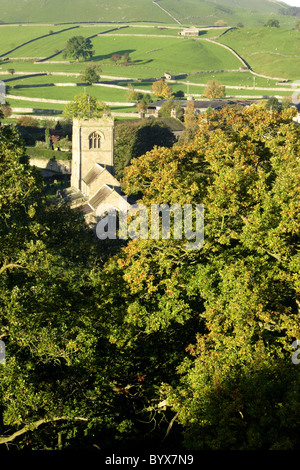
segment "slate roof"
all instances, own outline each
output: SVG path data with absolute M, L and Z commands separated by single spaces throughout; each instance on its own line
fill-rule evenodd
M 83 181 L 88 185 L 90 185 L 104 170 L 104 166 L 103 168 L 100 164 L 96 163 L 88 172 L 83 178 Z
M 209 108 L 216 109 L 220 109 L 226 106 L 238 105 L 247 106 L 254 102 L 250 100 L 234 100 L 226 99 L 220 100 L 214 99 L 216 100 L 193 100 L 194 105 L 195 109 L 205 109 Z M 154 103 L 149 104 L 148 107 L 149 110 L 159 108 L 168 100 L 161 100 Z M 174 100 L 174 102 L 179 103 L 184 109 L 189 101 L 187 100 Z
M 85 214 L 89 214 L 89 213 L 93 212 L 93 208 L 91 207 L 89 203 L 81 207 L 81 211 Z
M 95 210 L 113 191 L 113 189 L 106 185 L 103 185 L 97 192 L 89 201 L 89 205 Z

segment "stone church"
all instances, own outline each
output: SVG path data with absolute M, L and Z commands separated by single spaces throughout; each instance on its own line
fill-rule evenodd
M 71 202 L 71 207 L 82 210 L 89 225 L 94 226 L 98 221 L 107 207 L 111 206 L 117 209 L 127 210 L 130 206 L 121 191 L 120 183 L 114 176 L 114 120 L 108 116 L 97 119 L 73 119 L 73 125 L 72 148 L 72 163 L 71 186 L 65 193 L 67 197 Z

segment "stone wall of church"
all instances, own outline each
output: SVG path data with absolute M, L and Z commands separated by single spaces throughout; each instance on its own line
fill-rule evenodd
M 99 163 L 113 173 L 114 163 L 114 119 L 107 117 L 102 117 L 104 118 L 90 120 L 86 119 L 80 120 L 74 119 L 73 123 L 72 154 L 72 174 L 71 185 L 76 188 L 80 189 L 80 181 L 88 172 L 95 163 Z M 90 136 L 95 132 L 100 135 L 100 148 L 90 148 Z

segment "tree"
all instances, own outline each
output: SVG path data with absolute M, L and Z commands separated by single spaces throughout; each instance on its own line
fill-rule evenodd
M 0 110 L 2 111 L 4 119 L 5 118 L 6 118 L 10 117 L 12 113 L 12 109 L 10 105 L 9 104 L 5 104 L 0 106 Z
M 282 107 L 279 101 L 276 97 L 272 97 L 267 100 L 266 107 L 269 111 L 270 110 L 280 111 Z
M 194 101 L 192 100 L 188 100 L 186 106 L 184 114 L 184 121 L 185 129 L 184 131 L 179 138 L 178 141 L 177 145 L 182 146 L 189 144 L 194 138 L 199 128 L 198 125 L 198 120 L 195 114 Z
M 123 60 L 121 64 L 123 66 L 134 65 L 134 63 L 131 58 L 129 53 L 127 52 L 125 52 L 123 56 L 122 55 Z
M 227 23 L 223 20 L 221 19 L 217 21 L 214 23 L 214 26 L 222 27 L 226 27 L 227 25 Z
M 282 103 L 282 109 L 288 109 L 290 106 L 292 102 L 292 98 L 291 96 L 287 96 L 283 98 Z
M 147 94 L 143 94 L 142 98 L 138 101 L 137 106 L 137 108 L 139 111 L 146 112 L 148 108 L 148 106 L 151 102 L 152 104 L 152 98 L 150 94 L 146 93 Z
M 45 143 L 47 148 L 50 149 L 51 147 L 51 139 L 50 132 L 49 128 L 46 128 L 45 131 Z
M 225 86 L 222 85 L 215 80 L 212 80 L 208 82 L 203 94 L 203 98 L 204 97 L 212 99 L 221 99 L 226 97 L 226 93 Z
M 192 127 L 196 124 L 197 120 L 195 113 L 194 101 L 192 100 L 188 100 L 186 104 L 184 115 L 184 123 L 186 127 Z
M 157 98 L 164 99 L 168 99 L 173 97 L 173 93 L 171 87 L 165 82 L 166 81 L 162 79 L 154 82 L 153 81 L 152 87 L 154 94 Z
M 113 54 L 110 59 L 111 61 L 116 63 L 120 61 L 122 57 L 122 55 L 120 54 Z
M 74 36 L 67 41 L 64 52 L 64 57 L 69 57 L 78 61 L 81 57 L 84 60 L 90 60 L 94 54 L 93 47 L 91 40 L 82 36 Z
M 29 116 L 20 116 L 17 121 L 19 126 L 28 127 L 35 127 L 39 125 L 38 120 L 33 117 Z
M 125 169 L 133 159 L 137 158 L 144 154 L 148 151 L 152 150 L 154 146 L 160 146 L 171 147 L 175 141 L 175 137 L 167 126 L 155 119 L 148 119 L 141 121 L 120 123 L 116 126 L 115 133 L 115 169 L 117 179 L 123 179 Z
M 81 77 L 82 80 L 90 85 L 91 85 L 96 82 L 99 82 L 100 78 L 100 76 L 99 74 L 101 70 L 100 67 L 94 64 L 90 64 L 92 65 L 87 66 L 82 76 Z
M 141 201 L 148 207 L 155 203 L 179 204 L 200 203 L 205 206 L 205 242 L 202 249 L 193 253 L 184 250 L 183 240 L 135 240 L 128 243 L 119 262 L 127 292 L 132 296 L 132 302 L 125 314 L 125 322 L 132 329 L 127 333 L 133 340 L 144 337 L 146 352 L 147 338 L 163 332 L 170 336 L 177 324 L 182 333 L 188 325 L 194 332 L 195 340 L 191 343 L 185 358 L 178 367 L 180 382 L 165 380 L 159 392 L 182 428 L 185 448 L 192 450 L 231 449 L 298 449 L 300 370 L 291 361 L 291 346 L 295 338 L 299 338 L 299 250 L 300 202 L 298 190 L 300 182 L 299 152 L 300 130 L 292 120 L 294 113 L 291 109 L 280 113 L 253 106 L 243 110 L 228 108 L 210 114 L 199 125 L 199 130 L 193 142 L 185 147 L 157 148 L 132 162 L 123 181 L 127 194 L 141 194 Z M 168 372 L 174 366 L 168 362 Z
M 178 101 L 171 99 L 167 99 L 162 105 L 158 113 L 159 117 L 169 117 L 172 115 L 172 111 L 174 110 L 178 119 L 181 119 L 183 115 L 183 109 L 179 101 Z
M 93 444 L 112 443 L 126 433 L 127 437 L 131 436 L 132 418 L 127 410 L 125 397 L 126 385 L 132 383 L 138 385 L 138 375 L 132 376 L 129 363 L 109 340 L 109 314 L 102 300 L 105 289 L 105 278 L 101 274 L 101 268 L 107 256 L 85 225 L 82 214 L 70 209 L 66 203 L 49 204 L 44 200 L 42 180 L 38 171 L 30 166 L 22 142 L 14 128 L 4 126 L 0 130 L 0 192 L 1 208 L 0 241 L 1 245 L 0 262 L 0 336 L 6 345 L 6 366 L 0 365 L 0 446 L 18 445 L 18 449 L 37 450 L 68 448 L 93 448 Z
M 109 107 L 104 103 L 91 96 L 86 93 L 83 93 L 75 96 L 73 101 L 68 103 L 65 107 L 63 113 L 65 118 L 69 119 L 78 118 L 102 118 L 105 112 L 109 114 Z
M 267 27 L 274 27 L 279 28 L 280 26 L 280 24 L 278 20 L 274 19 L 269 19 L 265 25 Z
M 299 315 L 299 237 L 300 215 L 299 183 L 300 128 L 293 122 L 294 110 L 270 112 L 262 107 L 252 106 L 246 109 L 228 107 L 205 116 L 193 141 L 184 146 L 157 146 L 132 160 L 123 182 L 127 195 L 139 194 L 142 202 L 150 209 L 152 204 L 205 204 L 205 242 L 201 250 L 185 250 L 186 239 L 137 239 L 116 245 L 98 243 L 85 225 L 82 214 L 69 208 L 67 203 L 46 204 L 41 177 L 29 164 L 24 147 L 14 127 L 0 127 L 0 338 L 6 342 L 7 364 L 0 367 L 0 445 L 17 444 L 19 449 L 124 449 L 163 444 L 186 450 L 299 449 L 300 369 L 291 360 L 293 340 L 300 338 Z M 120 123 L 125 133 L 121 151 L 123 156 L 136 130 L 141 130 L 139 146 L 146 145 L 152 129 L 139 129 L 140 123 Z
M 142 92 L 137 92 L 139 91 L 134 90 L 133 86 L 131 85 L 127 93 L 127 99 L 130 101 L 136 102 L 140 102 L 144 95 Z
M 15 71 L 15 69 L 13 68 L 8 68 L 7 71 L 9 73 L 12 75 L 14 75 Z
M 132 84 L 129 84 L 128 88 L 127 97 L 128 100 L 137 103 L 137 109 L 140 111 L 146 111 L 148 106 L 152 101 L 151 95 L 148 93 L 143 93 L 135 90 Z

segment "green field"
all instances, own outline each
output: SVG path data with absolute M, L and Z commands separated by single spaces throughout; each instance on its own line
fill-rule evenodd
M 25 42 L 44 35 L 49 33 L 50 30 L 56 32 L 65 28 L 62 26 L 56 26 L 52 25 L 44 26 L 32 26 L 34 25 L 22 26 L 23 25 L 18 26 L 0 25 L 0 54 L 3 54 Z
M 74 96 L 84 92 L 84 88 L 79 86 L 80 87 L 66 87 L 62 86 L 60 87 L 45 87 L 33 88 L 17 89 L 9 90 L 9 94 L 12 94 L 16 96 L 22 96 L 32 98 L 37 98 L 56 100 L 64 100 L 66 101 L 74 99 Z M 87 93 L 88 93 L 103 101 L 115 101 L 126 102 L 128 101 L 126 97 L 127 90 L 121 90 L 117 88 L 110 88 L 98 86 L 87 86 L 85 88 Z
M 153 4 L 151 0 L 128 0 L 124 3 L 119 0 L 112 0 L 108 3 L 102 0 L 62 0 L 52 0 L 48 1 L 42 0 L 32 0 L 29 2 L 22 0 L 11 0 L 8 2 L 0 0 L 1 14 L 1 20 L 5 22 L 30 22 L 34 23 L 43 22 L 57 22 L 66 23 L 82 21 L 87 22 L 126 22 L 141 21 L 145 20 L 153 22 L 173 23 L 170 17 L 159 8 Z
M 31 76 L 27 77 L 22 75 L 14 78 L 16 79 L 11 81 L 7 82 L 7 86 L 14 87 L 12 86 L 25 85 L 45 84 L 58 83 L 75 83 L 82 82 L 79 76 L 60 75 L 50 74 L 52 75 L 35 76 Z M 8 77 L 4 75 L 0 75 L 0 79 L 5 81 Z
M 220 1 L 216 0 L 201 1 L 197 0 L 186 0 L 183 2 L 180 0 L 160 0 L 160 5 L 175 16 L 181 23 L 192 24 L 213 25 L 216 21 L 221 20 L 225 21 L 229 26 L 235 26 L 241 22 L 245 25 L 250 26 L 263 26 L 270 17 L 279 19 L 283 23 L 290 24 L 290 17 L 281 15 L 279 13 L 283 5 L 275 1 L 253 0 L 224 0 Z
M 188 77 L 184 79 L 185 82 L 198 83 L 207 83 L 210 79 L 215 79 L 224 85 L 243 86 L 250 87 L 254 86 L 254 80 L 255 82 L 255 86 L 262 87 L 275 87 L 277 80 L 273 80 L 255 76 L 249 72 L 221 72 L 219 73 L 197 73 L 189 75 Z
M 58 0 L 12 0 L 8 2 L 0 0 L 1 13 L 0 20 L 7 23 L 36 23 L 45 22 L 49 23 L 94 22 L 138 22 L 162 24 L 183 24 L 212 25 L 219 20 L 227 21 L 228 25 L 235 26 L 239 21 L 248 26 L 264 25 L 269 17 L 279 17 L 283 23 L 287 23 L 291 20 L 289 16 L 279 15 L 284 6 L 280 2 L 263 0 L 238 0 L 188 0 L 159 0 L 155 3 L 150 0 L 128 0 L 124 3 L 119 0 L 112 0 L 108 3 L 103 0 L 66 0 L 62 2 Z
M 64 108 L 64 104 L 54 103 L 49 103 L 33 101 L 26 101 L 15 99 L 7 98 L 7 101 L 10 106 L 16 108 L 32 108 L 49 110 L 50 109 L 57 110 L 61 110 L 61 112 Z
M 224 69 L 235 69 L 240 67 L 241 63 L 232 53 L 214 44 L 197 39 L 185 38 L 171 38 L 141 37 L 137 38 L 128 36 L 120 38 L 117 34 L 115 37 L 98 36 L 92 40 L 94 46 L 95 52 L 94 60 L 98 62 L 107 61 L 100 67 L 110 67 L 110 73 L 116 74 L 143 78 L 149 76 L 155 77 L 160 76 L 167 72 L 175 74 L 194 72 L 201 70 Z M 127 67 L 113 66 L 107 63 L 112 55 L 116 53 L 123 54 L 128 51 L 135 64 L 134 67 Z M 62 53 L 55 58 L 55 60 L 63 60 Z M 103 68 L 103 72 L 108 69 Z
M 193 94 L 200 97 L 208 80 L 215 79 L 227 87 L 227 96 L 251 96 L 255 97 L 292 95 L 292 92 L 286 89 L 297 77 L 300 52 L 299 33 L 290 27 L 270 28 L 240 28 L 229 31 L 222 35 L 213 43 L 203 40 L 226 31 L 225 28 L 205 30 L 196 38 L 185 38 L 177 34 L 182 28 L 155 24 L 141 25 L 130 25 L 120 30 L 121 24 L 99 25 L 90 24 L 71 30 L 53 34 L 20 47 L 10 55 L 11 59 L 0 61 L 0 80 L 6 80 L 7 92 L 17 97 L 9 100 L 12 107 L 52 109 L 62 110 L 64 105 L 60 103 L 33 102 L 32 98 L 69 101 L 85 90 L 100 100 L 108 102 L 121 102 L 126 108 L 128 85 L 131 81 L 135 89 L 141 89 L 148 93 L 152 93 L 152 80 L 162 78 L 166 72 L 178 77 L 176 82 L 170 84 L 174 92 L 182 91 L 186 94 Z M 46 57 L 63 48 L 70 37 L 81 34 L 86 37 L 108 31 L 109 32 L 92 38 L 95 54 L 92 62 L 100 67 L 100 82 L 105 81 L 117 86 L 116 88 L 96 85 L 85 88 L 82 84 L 78 86 L 45 86 L 56 83 L 75 84 L 83 82 L 80 75 L 89 63 L 70 61 L 66 63 L 62 52 L 46 62 L 36 62 L 27 57 Z M 0 51 L 19 44 L 24 40 L 28 40 L 53 31 L 60 31 L 66 26 L 60 25 L 52 26 L 48 24 L 43 26 L 0 26 L 0 35 L 3 39 Z M 255 76 L 249 72 L 239 71 L 243 63 L 231 52 L 220 45 L 227 45 L 237 52 L 251 67 L 253 71 L 265 74 L 273 78 L 266 78 Z M 110 59 L 113 54 L 129 52 L 133 64 L 126 67 L 113 63 Z M 279 77 L 288 78 L 290 83 L 282 86 L 276 85 Z M 21 75 L 25 73 L 47 73 L 47 75 L 30 77 Z M 14 75 L 2 73 L 11 67 L 15 70 Z M 21 86 L 41 85 L 33 88 L 17 88 Z M 123 106 L 117 105 L 115 111 L 121 111 Z M 23 101 L 17 96 L 29 98 Z M 129 107 L 127 111 L 134 110 Z
M 218 41 L 233 48 L 239 54 L 245 59 L 252 69 L 259 73 L 279 77 L 293 79 L 299 79 L 300 70 L 299 66 L 300 52 L 300 33 L 294 29 L 281 27 L 279 28 L 264 28 L 243 28 L 230 31 L 221 37 Z

